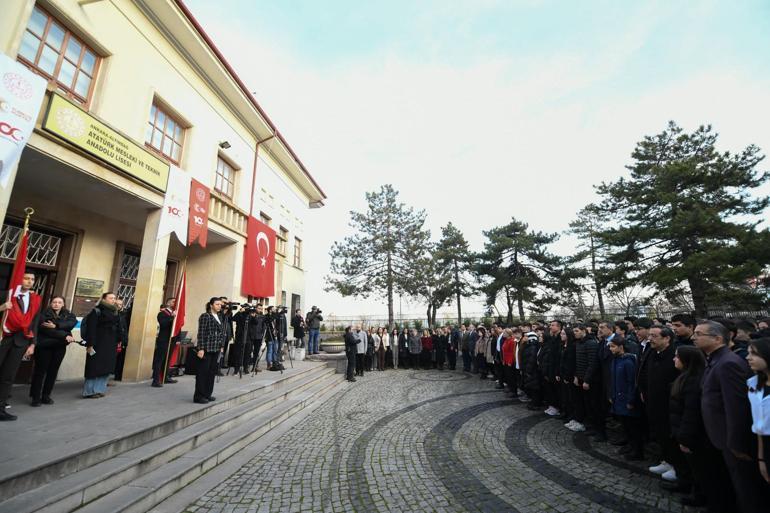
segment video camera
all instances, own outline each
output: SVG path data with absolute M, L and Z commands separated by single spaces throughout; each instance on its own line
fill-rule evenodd
M 248 303 L 244 303 L 230 302 L 229 305 L 231 311 L 234 312 L 239 309 L 247 313 L 256 312 L 256 305 Z

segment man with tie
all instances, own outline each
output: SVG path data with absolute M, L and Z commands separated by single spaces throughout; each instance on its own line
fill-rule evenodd
M 10 395 L 13 382 L 23 357 L 31 357 L 34 351 L 41 300 L 40 296 L 31 291 L 35 281 L 35 275 L 31 272 L 25 272 L 21 286 L 14 292 L 14 296 L 5 303 L 0 306 L 0 311 L 3 315 L 2 338 L 0 342 L 0 421 L 12 421 L 18 418 L 7 412 L 5 406 Z

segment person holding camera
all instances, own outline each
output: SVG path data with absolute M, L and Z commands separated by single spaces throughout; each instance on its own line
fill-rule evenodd
M 265 327 L 265 337 L 267 344 L 267 352 L 266 359 L 269 372 L 270 371 L 280 371 L 282 368 L 279 357 L 280 343 L 277 329 L 276 328 L 278 316 L 275 312 L 273 305 L 267 307 L 264 323 Z
M 317 306 L 312 306 L 311 310 L 306 317 L 306 325 L 309 330 L 308 355 L 319 354 L 320 323 L 323 321 L 322 312 Z
M 198 333 L 196 345 L 196 351 L 199 362 L 196 374 L 194 399 L 194 403 L 203 404 L 216 400 L 213 394 L 214 383 L 218 369 L 218 360 L 227 340 L 227 333 L 224 319 L 222 315 L 222 300 L 218 297 L 212 297 L 206 305 L 206 312 L 199 317 L 198 324 Z
M 293 335 L 297 345 L 297 347 L 304 347 L 305 341 L 304 341 L 306 325 L 305 320 L 300 309 L 297 309 L 292 319 L 291 325 L 293 329 Z
M 242 370 L 242 374 L 248 374 L 252 361 L 252 356 L 254 345 L 261 345 L 261 339 L 263 335 L 262 321 L 259 317 L 263 317 L 261 314 L 261 305 L 253 306 L 245 303 L 240 310 L 232 317 L 235 324 L 235 342 L 229 356 L 228 366 L 235 368 L 236 374 Z M 258 355 L 259 347 L 256 351 Z

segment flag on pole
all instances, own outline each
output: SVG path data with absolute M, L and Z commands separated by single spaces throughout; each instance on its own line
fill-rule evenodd
M 275 292 L 275 258 L 276 232 L 265 224 L 250 215 L 247 226 L 247 239 L 245 247 L 242 280 L 242 294 L 265 298 L 273 296 Z
M 13 297 L 18 296 L 21 291 L 26 265 L 28 242 L 28 229 L 25 223 L 25 228 L 23 229 L 17 249 L 16 256 L 11 276 L 8 294 L 7 301 L 11 301 Z M 7 326 L 9 311 L 5 311 L 3 315 L 2 328 L 4 335 L 11 335 L 11 326 Z
M 187 233 L 189 213 L 189 206 L 191 179 L 189 175 L 173 164 L 170 168 L 167 190 L 165 196 L 161 214 L 157 238 L 159 239 L 172 233 L 176 233 L 177 238 L 183 245 L 187 245 Z
M 176 311 L 172 325 L 171 338 L 172 344 L 171 353 L 168 357 L 169 364 L 163 369 L 176 365 L 179 352 L 179 345 L 173 342 L 176 337 L 180 334 L 185 321 L 186 303 L 186 261 L 185 261 L 176 297 Z

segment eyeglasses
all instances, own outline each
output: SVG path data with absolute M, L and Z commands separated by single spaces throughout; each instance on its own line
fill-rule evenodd
M 713 337 L 716 335 L 712 335 L 712 334 L 699 331 L 695 331 L 693 334 L 693 336 L 698 337 Z

